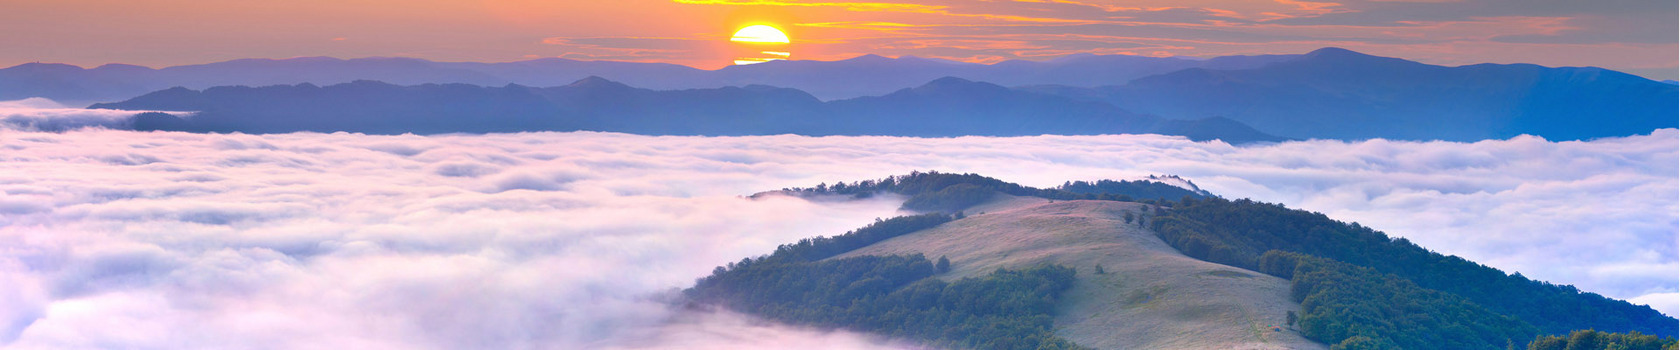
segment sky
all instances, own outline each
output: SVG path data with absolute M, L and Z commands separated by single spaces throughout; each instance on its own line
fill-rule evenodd
M 403 56 L 445 61 L 504 62 L 547 57 L 675 63 L 707 69 L 721 68 L 755 49 L 727 42 L 734 30 L 756 23 L 782 28 L 794 41 L 786 50 L 793 59 L 834 60 L 869 54 L 930 57 L 985 63 L 1014 59 L 1041 60 L 1078 53 L 1208 57 L 1226 55 L 1302 53 L 1329 46 L 1435 64 L 1532 63 L 1550 66 L 1600 66 L 1657 79 L 1676 79 L 1680 52 L 1680 4 L 1662 0 L 1118 0 L 904 0 L 900 1 L 768 0 L 629 0 L 607 1 L 501 0 L 302 0 L 276 1 L 116 0 L 0 0 L 0 67 L 39 61 L 89 66 L 120 63 L 159 67 L 251 58 Z
M 666 308 L 664 300 L 721 264 L 774 251 L 775 246 L 818 235 L 832 236 L 896 214 L 902 198 L 812 202 L 789 197 L 745 198 L 760 191 L 885 177 L 914 171 L 973 172 L 1031 186 L 1054 186 L 1070 180 L 1139 179 L 1154 174 L 1180 175 L 1217 195 L 1278 203 L 1365 225 L 1434 250 L 1504 270 L 1680 314 L 1680 197 L 1680 130 L 1665 129 L 1646 135 L 1558 143 L 1530 136 L 1470 143 L 1314 140 L 1242 147 L 1156 135 L 919 138 L 770 136 L 680 137 L 588 132 L 424 136 L 297 133 L 265 135 L 137 132 L 88 127 L 60 132 L 32 131 L 42 125 L 115 125 L 132 112 L 64 108 L 38 99 L 0 103 L 0 287 L 0 348 L 350 348 L 363 349 L 548 348 L 851 349 L 900 347 L 870 336 L 784 327 L 736 315 Z

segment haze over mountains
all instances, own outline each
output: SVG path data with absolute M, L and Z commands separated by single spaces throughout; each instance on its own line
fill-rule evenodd
M 1525 134 L 1544 136 L 1552 140 L 1574 140 L 1645 133 L 1658 128 L 1676 128 L 1680 90 L 1672 85 L 1602 68 L 1551 68 L 1525 64 L 1483 64 L 1455 67 L 1434 66 L 1400 59 L 1372 56 L 1329 47 L 1260 68 L 1229 70 L 1194 68 L 1134 80 L 1128 84 L 1085 89 L 1041 86 L 1031 90 L 1104 101 L 1141 113 L 1169 116 L 1219 115 L 1246 123 L 1268 133 L 1294 138 L 1447 140 L 1460 141 L 1507 138 Z
M 496 88 L 462 84 L 401 86 L 367 80 L 323 87 L 307 84 L 260 87 L 220 87 L 197 91 L 178 87 L 118 103 L 93 105 L 100 109 L 201 111 L 185 119 L 155 112 L 139 116 L 132 125 L 135 129 L 204 132 L 280 133 L 303 131 L 327 132 L 344 131 L 378 134 L 592 130 L 655 135 L 885 135 L 943 137 L 971 135 L 1010 136 L 1052 134 L 1075 135 L 1142 133 L 1181 135 L 1198 140 L 1222 139 L 1234 143 L 1282 140 L 1228 120 L 1216 119 L 1185 121 L 1133 114 L 1107 104 L 1008 89 L 992 84 L 947 78 L 884 96 L 824 102 L 798 90 L 757 85 L 708 89 L 658 91 L 635 88 L 593 76 L 565 86 L 541 88 L 512 85 Z
M 30 63 L 0 70 L 0 101 L 40 96 L 71 104 L 117 101 L 172 87 L 200 89 L 218 86 L 256 86 L 301 84 L 331 85 L 361 80 L 374 80 L 400 85 L 457 83 L 490 86 L 513 84 L 544 87 L 564 85 L 592 76 L 655 90 L 710 88 L 759 84 L 800 89 L 820 99 L 829 100 L 881 95 L 949 76 L 1010 86 L 1052 84 L 1076 86 L 1096 86 L 1122 83 L 1145 76 L 1198 67 L 1214 69 L 1250 68 L 1287 59 L 1295 55 L 1221 57 L 1207 60 L 1116 55 L 1081 54 L 1044 62 L 1010 61 L 988 65 L 906 56 L 897 59 L 871 55 L 838 61 L 777 61 L 708 71 L 674 64 L 576 60 L 553 58 L 503 63 L 436 62 L 419 59 L 386 57 L 347 59 L 316 57 L 284 59 L 248 59 L 156 69 L 130 65 L 110 64 L 89 69 L 63 64 Z
M 1157 133 L 1236 143 L 1288 139 L 1371 139 L 1474 141 L 1530 134 L 1558 141 L 1647 134 L 1654 130 L 1680 126 L 1680 87 L 1606 69 L 1492 64 L 1444 67 L 1326 47 L 1303 55 L 1236 56 L 1205 59 L 1078 55 L 1042 62 L 1012 61 L 988 65 L 909 57 L 893 59 L 870 55 L 842 61 L 780 61 L 708 71 L 666 64 L 548 59 L 507 63 L 444 63 L 404 58 L 247 60 L 160 69 L 115 65 L 86 69 L 63 65 L 31 64 L 0 70 L 0 100 L 42 96 L 61 101 L 121 102 L 96 105 L 106 109 L 201 111 L 188 122 L 153 116 L 138 121 L 142 128 L 227 132 L 345 131 L 379 133 L 419 133 L 586 130 L 657 134 L 745 135 L 768 134 L 922 136 Z

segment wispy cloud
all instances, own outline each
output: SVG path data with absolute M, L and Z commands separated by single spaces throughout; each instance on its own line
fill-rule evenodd
M 133 116 L 146 111 L 133 111 L 72 108 L 44 98 L 32 98 L 23 100 L 7 101 L 0 101 L 0 129 L 51 131 L 59 131 L 90 127 L 124 127 L 130 124 Z M 190 114 L 183 112 L 168 112 L 173 114 L 182 115 Z
M 564 58 L 640 62 L 659 62 L 669 60 L 681 60 L 691 58 L 694 52 L 703 50 L 707 43 L 712 41 L 705 38 L 661 37 L 552 37 L 541 40 L 543 44 L 558 46 L 566 48 L 566 53 L 560 56 Z
M 930 38 L 963 38 L 976 41 L 1003 41 L 1034 40 L 1027 44 L 1058 52 L 1114 52 L 1101 41 L 1052 41 L 1047 35 L 1122 36 L 1149 42 L 1197 43 L 1156 48 L 1151 54 L 1211 56 L 1215 55 L 1298 52 L 1326 46 L 1345 46 L 1377 54 L 1418 59 L 1430 63 L 1455 65 L 1487 62 L 1574 65 L 1589 58 L 1578 52 L 1627 52 L 1619 64 L 1597 63 L 1602 66 L 1649 67 L 1672 66 L 1672 34 L 1663 34 L 1662 47 L 1644 47 L 1651 36 L 1631 26 L 1593 20 L 1604 16 L 1588 8 L 1565 8 L 1534 10 L 1511 8 L 1501 11 L 1483 4 L 1435 1 L 1407 1 L 1403 2 L 1279 0 L 1263 1 L 1150 1 L 1120 4 L 1091 1 L 1049 0 L 1022 0 L 997 2 L 925 1 L 889 2 L 719 1 L 677 0 L 684 4 L 821 8 L 845 8 L 844 12 L 814 10 L 801 17 L 810 19 L 795 25 L 819 29 L 806 37 L 838 39 L 828 41 L 839 45 L 818 48 L 815 57 L 839 58 L 866 53 L 936 57 L 975 56 L 987 62 L 1005 59 L 1035 59 L 1043 56 L 1019 54 L 1019 50 L 970 44 L 948 47 L 902 44 Z M 1625 33 L 1621 38 L 1602 34 L 1609 32 Z M 1471 50 L 1476 47 L 1502 47 L 1494 50 Z M 866 46 L 859 36 L 872 38 Z M 1594 47 L 1565 47 L 1563 43 Z M 1502 58 L 1496 51 L 1511 52 Z M 899 44 L 882 47 L 881 42 Z
M 1009 48 L 967 53 L 940 47 L 878 49 L 864 42 L 960 37 L 987 40 L 989 35 L 1059 34 L 1136 37 L 1151 42 L 1197 42 L 1149 51 L 1182 56 L 1301 53 L 1325 46 L 1342 46 L 1380 55 L 1413 59 L 1433 64 L 1532 63 L 1553 66 L 1598 66 L 1673 79 L 1680 48 L 1674 28 L 1680 6 L 1671 1 L 1609 0 L 1590 2 L 1503 0 L 1454 1 L 1440 0 L 1031 0 L 991 1 L 949 0 L 620 0 L 613 3 L 527 0 L 410 3 L 394 0 L 354 0 L 355 4 L 317 0 L 259 7 L 198 3 L 162 4 L 101 0 L 19 2 L 0 15 L 0 31 L 33 34 L 0 38 L 0 67 L 39 61 L 95 66 L 107 63 L 128 63 L 159 67 L 256 57 L 334 56 L 338 57 L 407 56 L 447 61 L 501 61 L 560 56 L 665 62 L 717 69 L 738 56 L 728 50 L 665 42 L 606 41 L 589 45 L 556 45 L 542 38 L 690 38 L 727 46 L 729 34 L 743 24 L 765 22 L 792 29 L 798 59 L 842 59 L 868 53 L 890 56 L 976 57 L 981 60 L 1044 58 L 1019 55 Z M 1104 42 L 1046 41 L 1030 43 L 1060 52 L 1113 52 Z
M 714 5 L 751 6 L 784 6 L 807 7 L 832 7 L 844 9 L 850 11 L 882 11 L 928 13 L 939 13 L 948 7 L 943 6 L 908 3 L 876 2 L 838 2 L 783 0 L 673 0 L 674 2 L 682 4 Z

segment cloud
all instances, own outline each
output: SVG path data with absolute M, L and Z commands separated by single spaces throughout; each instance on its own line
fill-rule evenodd
M 61 131 L 86 127 L 109 127 L 114 128 L 132 125 L 134 116 L 147 111 L 137 111 L 71 108 L 45 98 L 36 97 L 20 100 L 0 101 L 0 128 L 22 130 Z
M 1651 29 L 1674 26 L 1674 3 L 1626 1 L 1616 5 L 1563 3 L 1531 4 L 1514 1 L 1294 1 L 1133 1 L 1121 6 L 1079 1 L 1045 0 L 987 2 L 926 0 L 857 8 L 856 12 L 827 10 L 861 3 L 786 1 L 679 1 L 683 3 L 719 6 L 773 5 L 789 9 L 805 20 L 793 24 L 808 31 L 800 38 L 818 40 L 801 49 L 807 59 L 841 59 L 869 53 L 891 56 L 914 55 L 988 64 L 1011 59 L 1045 59 L 1053 53 L 1108 53 L 1194 56 L 1299 53 L 1333 45 L 1379 55 L 1401 57 L 1431 64 L 1530 63 L 1552 66 L 1598 66 L 1627 71 L 1645 68 L 1673 68 L 1675 32 Z M 934 40 L 961 43 L 954 46 L 919 45 Z M 1115 50 L 1117 41 L 1123 46 L 1148 48 Z M 1661 80 L 1673 72 L 1650 75 Z M 1042 48 L 1037 50 L 1021 50 L 1025 46 Z
M 5 101 L 0 101 L 0 109 L 22 110 L 63 109 L 70 108 L 47 98 L 34 97 L 21 100 Z
M 935 138 L 762 136 L 756 137 L 655 137 L 589 132 L 435 136 L 334 134 L 222 135 L 94 129 L 55 132 L 0 130 L 0 284 L 0 340 L 18 348 L 111 347 L 328 348 L 653 348 L 663 346 L 734 348 L 770 339 L 769 347 L 900 347 L 876 338 L 763 324 L 738 315 L 670 310 L 661 301 L 715 267 L 808 236 L 837 234 L 895 213 L 895 199 L 816 203 L 782 197 L 753 200 L 741 197 L 763 190 L 875 178 L 917 170 L 974 172 L 1041 187 L 1068 181 L 1178 174 L 1217 194 L 1283 203 L 1374 227 L 1434 249 L 1528 276 L 1653 305 L 1672 315 L 1676 288 L 1677 132 L 1671 129 L 1649 135 L 1581 142 L 1553 142 L 1531 137 L 1481 142 L 1311 141 L 1247 147 L 1147 135 Z
M 757 174 L 741 163 L 761 155 L 749 149 L 717 148 L 696 156 L 673 156 L 645 148 L 619 146 L 637 138 L 611 134 L 520 134 L 487 136 L 205 135 L 84 129 L 65 133 L 6 131 L 0 141 L 8 150 L 0 176 L 0 201 L 9 212 L 0 223 L 0 279 L 11 285 L 0 296 L 0 339 L 16 347 L 559 348 L 634 346 L 623 333 L 684 326 L 679 315 L 651 297 L 688 284 L 714 267 L 806 236 L 838 233 L 896 212 L 893 200 L 819 204 L 788 198 L 746 200 L 738 196 L 764 189 L 814 182 L 814 176 Z M 785 340 L 852 339 L 841 344 L 874 344 L 865 336 L 755 325 L 752 332 L 780 334 Z M 673 341 L 742 345 L 741 340 L 703 326 Z M 112 162 L 107 159 L 148 156 L 152 162 Z
M 1673 316 L 1675 310 L 1680 309 L 1680 293 L 1671 292 L 1665 293 L 1654 293 L 1629 299 L 1630 302 L 1639 305 L 1647 305 L 1659 310 L 1664 310 L 1666 314 Z
M 680 38 L 646 37 L 552 37 L 541 40 L 543 44 L 562 47 L 566 50 L 563 58 L 644 62 L 659 62 L 665 60 L 678 60 L 690 58 L 698 53 L 710 50 L 716 42 L 714 38 Z
M 604 345 L 602 349 L 660 349 L 669 348 L 671 344 L 682 344 L 684 349 L 711 349 L 722 350 L 745 349 L 815 349 L 860 350 L 921 348 L 905 343 L 842 331 L 834 332 L 822 332 L 790 328 L 765 322 L 729 312 L 694 312 L 682 314 L 666 326 L 644 335 L 629 343 Z

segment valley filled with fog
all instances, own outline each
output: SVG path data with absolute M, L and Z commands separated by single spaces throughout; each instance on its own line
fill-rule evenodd
M 1072 180 L 1137 179 L 1153 174 L 1178 175 L 1219 196 L 1274 202 L 1374 228 L 1433 249 L 1541 280 L 1570 285 L 1677 314 L 1676 288 L 1680 134 L 1669 128 L 1647 135 L 1579 142 L 1552 142 L 1532 136 L 1479 142 L 1305 141 L 1246 146 L 1151 135 L 923 138 L 767 136 L 735 137 L 662 137 L 592 132 L 425 136 L 297 133 L 265 135 L 139 132 L 90 128 L 40 133 L 19 125 L 52 122 L 97 125 L 111 119 L 71 110 L 15 105 L 0 133 L 0 283 L 0 329 L 0 343 L 18 347 L 409 348 L 640 348 L 672 344 L 733 349 L 745 342 L 771 348 L 894 346 L 856 335 L 791 329 L 727 314 L 676 312 L 663 304 L 667 297 L 722 264 L 760 254 L 803 237 L 838 234 L 897 213 L 898 198 L 813 202 L 787 197 L 744 198 L 756 192 L 927 171 L 976 173 L 1030 186 L 1054 186 Z

